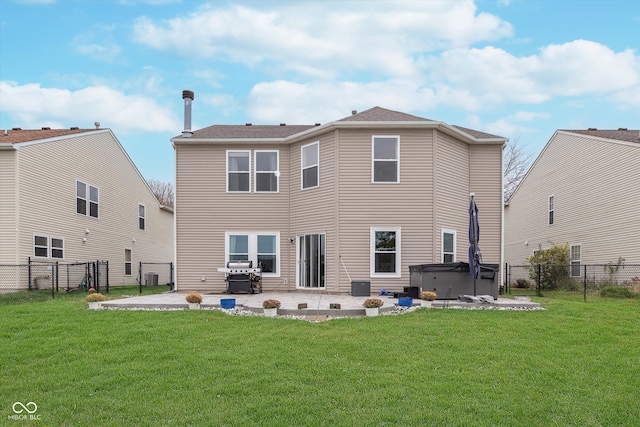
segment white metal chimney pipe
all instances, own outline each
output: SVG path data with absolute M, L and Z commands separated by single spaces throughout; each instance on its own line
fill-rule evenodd
M 194 92 L 189 90 L 183 90 L 182 97 L 184 101 L 184 129 L 182 133 L 182 137 L 190 137 L 194 134 L 191 129 L 191 124 L 192 102 L 194 99 Z

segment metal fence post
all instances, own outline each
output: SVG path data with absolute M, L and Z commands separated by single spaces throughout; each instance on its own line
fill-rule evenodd
M 32 287 L 31 284 L 32 280 L 31 261 L 31 257 L 28 257 L 28 288 L 30 291 Z
M 174 278 L 173 280 L 174 269 L 173 262 L 170 262 L 170 290 L 174 290 Z
M 142 262 L 140 262 L 139 263 L 138 281 L 139 283 L 139 293 L 142 294 Z
M 109 293 L 109 262 L 107 259 L 106 264 L 106 292 Z
M 99 267 L 99 261 L 95 261 L 97 262 L 93 263 L 94 276 L 95 288 L 97 292 L 100 292 L 100 281 L 99 274 L 100 276 Z
M 583 282 L 584 292 L 584 302 L 586 302 L 587 294 L 587 267 L 585 264 L 584 269 L 584 278 Z
M 537 276 L 536 280 L 537 290 L 537 295 L 540 296 L 541 296 L 541 264 L 537 264 Z

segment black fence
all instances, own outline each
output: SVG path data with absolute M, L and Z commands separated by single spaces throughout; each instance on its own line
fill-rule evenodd
M 24 290 L 51 290 L 51 295 L 55 298 L 55 292 L 62 290 L 68 292 L 79 290 L 86 291 L 93 287 L 97 292 L 109 292 L 109 261 L 92 261 L 77 263 L 46 262 L 34 261 L 29 258 L 27 264 L 13 265 L 0 265 L 0 293 L 6 293 Z
M 139 292 L 142 293 L 143 286 L 154 286 L 167 285 L 172 291 L 174 288 L 174 267 L 173 262 L 166 263 L 144 262 L 140 262 L 139 265 L 137 281 L 139 285 Z
M 640 264 L 577 264 L 559 265 L 542 264 L 530 265 L 505 265 L 505 290 L 508 294 L 524 290 L 533 291 L 540 296 L 545 291 L 557 290 L 584 293 L 585 300 L 588 292 L 598 292 L 606 287 L 624 287 L 633 292 L 640 293 Z

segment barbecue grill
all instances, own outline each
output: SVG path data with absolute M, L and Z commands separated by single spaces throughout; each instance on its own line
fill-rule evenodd
M 258 267 L 252 267 L 252 261 L 240 260 L 242 261 L 231 261 L 227 263 L 227 267 L 222 269 L 217 270 L 226 274 L 226 293 L 262 293 L 262 276 L 260 264 Z

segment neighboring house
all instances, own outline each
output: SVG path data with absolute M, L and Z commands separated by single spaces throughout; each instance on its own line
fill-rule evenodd
M 520 265 L 539 248 L 547 249 L 555 243 L 569 244 L 570 260 L 573 265 L 616 263 L 620 256 L 629 264 L 640 264 L 640 131 L 623 129 L 615 130 L 559 130 L 555 132 L 522 181 L 505 207 L 505 261 L 512 265 Z M 571 269 L 573 275 L 581 275 L 578 267 Z
M 95 261 L 109 261 L 109 285 L 136 284 L 138 261 L 172 262 L 174 255 L 173 209 L 160 205 L 142 176 L 110 129 L 59 129 L 23 130 L 0 130 L 0 265 L 27 264 L 30 257 L 32 261 L 69 263 Z M 20 280 L 19 287 L 28 287 L 27 280 Z
M 177 290 L 225 292 L 225 275 L 216 270 L 231 260 L 248 259 L 263 265 L 263 290 L 318 290 L 348 294 L 352 281 L 370 281 L 372 294 L 383 288 L 399 290 L 409 285 L 409 265 L 468 260 L 469 195 L 473 191 L 480 210 L 481 246 L 485 263 L 501 263 L 502 185 L 501 163 L 504 138 L 378 107 L 323 125 L 216 125 L 190 132 L 190 100 L 187 94 L 184 135 L 172 138 L 176 155 L 176 206 Z

